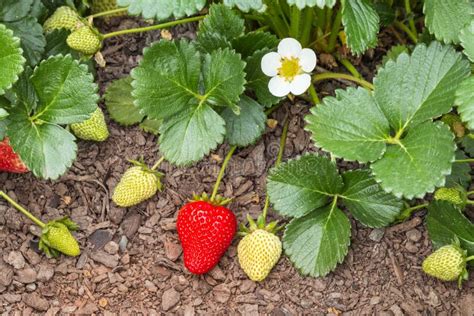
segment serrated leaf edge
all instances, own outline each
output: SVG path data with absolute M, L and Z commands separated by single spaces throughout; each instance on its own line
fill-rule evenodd
M 23 50 L 20 45 L 21 43 L 21 39 L 15 36 L 14 37 L 14 32 L 5 25 L 1 23 L 0 24 L 0 32 L 3 28 L 9 36 L 12 38 L 13 44 L 17 47 L 17 51 L 20 55 L 21 59 L 20 63 L 17 67 L 17 74 L 14 75 L 13 80 L 10 84 L 3 88 L 0 87 L 0 95 L 2 95 L 16 83 L 19 79 L 19 74 L 21 74 L 24 70 L 24 64 L 26 63 L 26 59 L 23 55 Z

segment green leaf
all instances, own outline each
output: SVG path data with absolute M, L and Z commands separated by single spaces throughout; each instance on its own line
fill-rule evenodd
M 2 139 L 3 140 L 6 134 L 6 131 L 8 123 L 9 123 L 7 119 L 2 119 L 4 120 L 0 120 L 0 139 Z
M 426 220 L 428 232 L 435 248 L 439 248 L 447 244 L 451 244 L 456 237 L 458 238 L 463 248 L 467 250 L 469 255 L 474 255 L 474 224 L 472 223 L 464 216 L 459 208 L 448 202 L 442 201 L 433 201 L 428 208 L 428 215 Z
M 141 114 L 138 108 L 134 106 L 132 94 L 132 78 L 129 76 L 113 81 L 107 88 L 105 95 L 105 103 L 108 111 L 112 119 L 122 125 L 128 126 L 133 124 L 140 123 L 144 119 L 145 115 Z
M 5 90 L 10 88 L 14 82 L 18 81 L 18 76 L 23 70 L 23 66 L 26 60 L 22 55 L 22 50 L 20 47 L 20 40 L 13 36 L 13 32 L 4 25 L 0 23 L 0 62 L 2 69 L 2 73 L 0 77 L 0 95 L 5 93 Z
M 378 2 L 374 3 L 374 8 L 380 18 L 380 23 L 384 26 L 389 26 L 395 21 L 396 17 L 396 13 L 395 8 L 392 8 L 389 4 L 382 2 Z
M 474 63 L 474 19 L 467 27 L 462 30 L 459 36 L 461 44 L 464 49 L 464 53 L 470 60 L 470 61 Z
M 453 141 L 454 137 L 448 126 L 440 122 L 425 122 L 410 130 L 404 138 L 399 141 L 399 144 L 389 145 L 382 159 L 375 162 L 371 166 L 377 180 L 381 182 L 382 187 L 388 192 L 392 192 L 396 196 L 400 197 L 403 196 L 409 199 L 415 197 L 422 198 L 426 192 L 433 192 L 436 186 L 442 186 L 445 180 L 445 176 L 451 173 L 451 165 L 454 158 L 455 145 Z
M 327 158 L 311 154 L 306 154 L 298 159 L 289 161 L 271 169 L 267 181 L 267 189 L 270 200 L 273 204 L 276 211 L 285 216 L 301 217 L 327 204 L 329 197 L 335 194 L 340 193 L 343 187 L 342 177 L 338 174 L 336 166 Z
M 165 121 L 160 130 L 160 149 L 168 161 L 180 166 L 185 166 L 201 159 L 211 150 L 215 149 L 223 140 L 225 132 L 225 121 L 209 106 L 204 104 L 190 109 L 170 119 Z
M 472 20 L 473 6 L 470 0 L 458 0 L 454 1 L 438 0 L 425 0 L 424 5 L 425 23 L 431 34 L 434 34 L 437 39 L 446 43 L 452 43 L 456 44 L 459 43 L 459 32 L 469 24 Z
M 400 214 L 403 204 L 401 200 L 390 194 L 385 192 L 370 174 L 368 170 L 347 171 L 342 176 L 345 184 L 343 192 L 340 196 L 343 200 L 344 204 L 358 221 L 369 227 L 382 227 L 387 225 L 394 221 L 396 217 Z
M 474 130 L 474 76 L 470 76 L 470 77 L 464 80 L 458 87 L 456 94 L 455 104 L 457 105 L 462 121 L 466 123 L 469 129 Z
M 23 48 L 24 54 L 30 66 L 34 66 L 40 61 L 46 45 L 46 40 L 43 34 L 43 29 L 41 25 L 37 22 L 36 18 L 32 17 L 28 17 L 14 22 L 6 23 L 7 27 L 13 30 L 15 36 L 19 37 L 21 40 L 21 47 Z
M 201 50 L 207 52 L 211 52 L 220 48 L 232 48 L 231 41 L 244 34 L 244 20 L 228 7 L 222 4 L 215 4 L 210 7 L 209 13 L 205 19 L 200 23 L 197 38 L 198 43 Z
M 443 46 L 437 42 L 433 42 L 430 46 L 420 45 L 416 46 L 411 56 L 402 53 L 395 62 L 389 62 L 379 72 L 374 80 L 375 88 L 375 97 L 379 106 L 389 121 L 392 128 L 397 132 L 411 124 L 415 125 L 443 114 L 449 112 L 454 102 L 456 87 L 470 74 L 470 67 L 467 61 L 462 59 L 462 55 L 449 46 Z
M 139 125 L 139 126 L 143 131 L 157 135 L 159 134 L 159 130 L 163 124 L 163 120 L 152 120 L 147 118 L 144 120 Z
M 50 58 L 42 62 L 35 70 L 31 80 L 38 96 L 39 102 L 35 117 L 34 118 L 51 123 L 58 124 L 68 124 L 81 122 L 89 118 L 91 113 L 96 110 L 98 101 L 97 86 L 94 82 L 94 78 L 88 71 L 86 66 L 80 64 L 69 55 L 65 56 L 58 55 Z
M 332 8 L 335 4 L 337 0 L 286 0 L 289 5 L 295 5 L 300 9 L 302 9 L 306 7 L 312 7 L 317 6 L 320 8 L 328 7 Z
M 0 109 L 0 120 L 1 120 L 5 119 L 8 115 L 8 113 L 5 109 L 1 108 Z M 1 99 L 0 101 L 0 107 L 1 105 Z
M 408 47 L 404 45 L 395 45 L 397 46 L 392 46 L 390 49 L 383 58 L 382 61 L 382 65 L 380 66 L 384 66 L 388 61 L 393 60 L 391 61 L 396 61 L 398 57 L 399 56 L 404 53 L 409 53 Z
M 318 146 L 333 153 L 334 155 L 343 157 L 349 160 L 357 160 L 361 162 L 367 162 L 379 159 L 385 151 L 386 147 L 386 139 L 390 133 L 390 128 L 388 122 L 376 103 L 370 92 L 362 88 L 349 88 L 346 90 L 336 90 L 336 97 L 327 97 L 323 99 L 323 103 L 311 109 L 311 115 L 306 117 L 308 124 L 306 128 L 312 133 L 313 138 Z
M 464 136 L 461 143 L 462 146 L 464 151 L 471 157 L 474 157 L 474 139 L 472 134 L 467 134 L 469 135 Z
M 347 253 L 350 242 L 351 227 L 350 222 L 346 215 L 333 204 L 312 212 L 304 217 L 294 219 L 287 225 L 283 239 L 283 246 L 289 258 L 300 272 L 305 275 L 309 274 L 314 277 L 324 276 L 334 269 L 338 263 L 341 263 Z
M 56 179 L 63 174 L 72 164 L 76 156 L 77 147 L 75 143 L 75 137 L 60 126 L 52 124 L 26 124 L 25 117 L 21 117 L 17 122 L 18 116 L 12 114 L 10 123 L 8 126 L 8 134 L 12 146 L 35 176 L 47 179 Z
M 244 67 L 245 69 L 245 64 L 235 52 L 227 49 L 215 51 L 210 55 L 205 55 L 202 70 L 203 82 L 205 90 L 205 94 L 201 103 L 207 100 L 208 103 L 219 106 L 232 106 L 238 103 L 240 99 L 240 95 L 244 92 L 245 78 Z
M 271 78 L 267 76 L 262 72 L 261 67 L 261 61 L 264 55 L 271 50 L 265 49 L 264 50 L 258 51 L 246 60 L 246 64 L 245 71 L 247 75 L 247 88 L 252 92 L 254 92 L 258 102 L 266 107 L 270 107 L 273 105 L 278 103 L 281 99 L 271 94 L 268 87 L 268 83 Z
M 146 19 L 152 19 L 163 20 L 172 17 L 179 18 L 192 15 L 203 9 L 206 3 L 206 0 L 188 0 L 184 1 L 180 0 L 156 0 L 152 1 L 148 0 L 117 0 L 117 5 L 123 7 L 128 7 L 128 12 L 132 15 L 136 15 L 141 14 Z
M 471 181 L 471 173 L 470 175 L 471 169 L 469 162 L 458 163 L 452 163 L 452 169 L 451 174 L 446 177 L 446 187 L 456 187 L 460 185 L 467 190 Z M 462 150 L 457 150 L 455 154 L 455 159 L 467 159 L 467 157 Z
M 30 11 L 31 5 L 32 7 L 33 0 L 2 0 L 0 3 L 0 21 L 6 22 L 10 22 L 19 20 L 27 16 Z
M 224 0 L 224 4 L 231 7 L 236 6 L 242 11 L 244 12 L 248 12 L 251 10 L 258 10 L 256 11 L 263 9 L 264 4 L 262 0 Z
M 138 107 L 151 118 L 158 119 L 169 117 L 186 109 L 191 100 L 196 99 L 200 96 L 197 92 L 199 83 L 201 64 L 200 56 L 194 45 L 184 41 L 175 42 L 167 41 L 160 41 L 147 48 L 145 48 L 143 58 L 138 67 L 132 70 L 131 75 L 134 80 L 132 83 L 134 90 L 132 94 Z
M 268 32 L 254 31 L 253 32 L 249 32 L 244 35 L 234 39 L 232 42 L 232 46 L 238 53 L 242 55 L 242 58 L 247 59 L 252 56 L 257 52 L 261 50 L 272 50 L 276 48 L 279 42 L 278 38 L 274 35 Z
M 266 119 L 267 119 L 262 106 L 252 99 L 244 95 L 240 99 L 239 105 L 240 109 L 240 114 L 235 114 L 231 108 L 227 108 L 221 113 L 226 123 L 226 138 L 230 145 L 235 145 L 245 147 L 256 142 L 261 136 L 265 130 Z
M 66 29 L 62 28 L 60 29 L 56 29 L 52 31 L 45 34 L 46 44 L 44 56 L 48 57 L 61 54 L 61 55 L 65 55 L 69 54 L 73 56 L 75 59 L 79 59 L 79 54 L 68 46 L 66 40 L 68 36 L 72 33 Z
M 368 0 L 344 0 L 342 3 L 342 20 L 347 38 L 347 44 L 351 51 L 357 55 L 361 54 L 369 48 L 375 47 L 377 43 L 377 36 L 379 29 L 379 23 L 380 19 L 377 13 Z
M 238 54 L 227 49 L 214 51 L 210 54 L 204 55 L 201 63 L 201 57 L 194 45 L 184 41 L 178 42 L 161 41 L 145 50 L 143 59 L 139 66 L 132 71 L 135 103 L 145 115 L 153 119 L 168 118 L 189 108 L 190 104 L 208 104 L 214 106 L 235 106 L 244 89 L 245 80 L 244 65 Z

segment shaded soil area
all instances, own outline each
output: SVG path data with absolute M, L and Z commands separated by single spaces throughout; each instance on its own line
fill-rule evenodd
M 182 254 L 175 227 L 175 219 L 180 208 L 194 192 L 210 191 L 229 146 L 224 145 L 196 165 L 189 168 L 177 168 L 165 163 L 159 168 L 166 174 L 163 180 L 165 189 L 150 200 L 129 209 L 117 208 L 110 200 L 110 194 L 124 171 L 130 166 L 126 159 L 143 156 L 150 165 L 158 158 L 157 138 L 134 127 L 124 128 L 110 121 L 110 137 L 105 143 L 79 142 L 78 158 L 69 172 L 57 181 L 40 181 L 30 175 L 0 174 L 0 186 L 44 221 L 67 215 L 81 225 L 81 231 L 77 233 L 83 252 L 79 258 L 48 259 L 36 250 L 38 230 L 4 202 L 0 200 L 0 313 L 8 315 L 49 314 L 153 315 L 162 314 L 195 315 L 420 315 L 474 315 L 474 277 L 460 291 L 454 283 L 442 283 L 423 274 L 420 267 L 423 258 L 432 250 L 423 222 L 424 211 L 419 212 L 409 221 L 384 229 L 368 229 L 353 221 L 351 248 L 344 262 L 325 278 L 302 277 L 284 255 L 270 276 L 262 283 L 250 282 L 239 267 L 236 256 L 237 238 L 216 268 L 207 275 L 195 276 L 184 270 Z M 220 189 L 221 194 L 234 199 L 231 208 L 243 223 L 247 212 L 256 217 L 263 206 L 265 198 L 265 177 L 276 158 L 284 117 L 289 114 L 290 124 L 284 159 L 295 157 L 307 151 L 316 151 L 304 129 L 304 117 L 310 106 L 303 102 L 284 105 L 271 116 L 280 123 L 274 128 L 268 127 L 265 136 L 257 144 L 237 151 L 231 162 Z M 160 32 L 141 35 L 118 37 L 107 41 L 102 52 L 109 67 L 97 71 L 101 94 L 111 81 L 127 75 L 140 59 L 142 48 L 160 37 Z M 381 37 L 383 46 L 354 61 L 363 75 L 369 80 L 391 40 L 384 32 Z M 332 94 L 341 82 L 326 82 L 316 86 L 321 96 Z M 114 29 L 135 27 L 138 22 L 132 19 L 119 19 L 106 26 Z M 193 28 L 177 28 L 172 31 L 173 37 L 194 37 Z M 332 60 L 321 60 L 323 67 L 330 68 Z M 356 166 L 340 162 L 340 168 L 352 168 Z

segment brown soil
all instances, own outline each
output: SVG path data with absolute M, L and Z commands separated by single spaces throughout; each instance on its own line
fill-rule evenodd
M 190 168 L 177 168 L 165 163 L 159 168 L 167 174 L 164 178 L 165 189 L 149 201 L 128 209 L 117 208 L 110 201 L 110 194 L 121 175 L 129 166 L 127 159 L 143 156 L 151 165 L 157 158 L 156 136 L 144 133 L 136 127 L 124 128 L 110 121 L 111 136 L 105 143 L 80 142 L 77 160 L 67 174 L 57 181 L 40 181 L 30 175 L 0 174 L 1 188 L 44 220 L 69 215 L 83 228 L 77 235 L 84 251 L 79 258 L 48 259 L 37 251 L 35 237 L 39 231 L 4 202 L 0 200 L 0 314 L 119 314 L 242 315 L 322 315 L 326 314 L 369 315 L 474 315 L 474 277 L 459 290 L 455 283 L 442 283 L 423 274 L 420 268 L 421 261 L 432 250 L 423 222 L 423 211 L 407 222 L 385 229 L 368 229 L 353 221 L 351 249 L 343 264 L 325 278 L 301 277 L 284 256 L 264 283 L 256 283 L 248 280 L 236 261 L 236 239 L 218 266 L 206 276 L 193 276 L 184 269 L 175 226 L 177 211 L 194 192 L 210 191 L 219 169 L 219 162 L 229 148 L 224 145 L 201 162 Z M 265 176 L 276 157 L 281 129 L 281 125 L 273 129 L 268 128 L 266 135 L 255 145 L 237 152 L 233 158 L 220 190 L 225 196 L 234 198 L 231 208 L 242 222 L 247 211 L 255 217 L 262 208 L 265 195 Z M 137 64 L 143 47 L 159 38 L 159 32 L 108 40 L 102 51 L 109 67 L 97 70 L 101 94 L 109 82 L 126 75 Z M 299 103 L 282 107 L 271 116 L 281 122 L 288 112 L 291 120 L 284 159 L 289 159 L 307 151 L 314 151 L 308 134 L 302 129 L 309 104 Z M 381 46 L 359 60 L 358 69 L 369 79 L 385 49 Z M 340 83 L 327 82 L 317 86 L 320 96 L 331 94 Z M 131 19 L 114 20 L 107 28 L 133 27 L 138 23 Z M 172 31 L 174 37 L 194 37 L 193 29 L 179 28 Z M 382 34 L 382 43 L 390 42 L 389 36 Z

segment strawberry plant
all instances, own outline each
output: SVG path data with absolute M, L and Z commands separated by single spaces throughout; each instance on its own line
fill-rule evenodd
M 394 61 L 389 61 L 378 73 L 374 80 L 375 86 L 373 94 L 361 88 L 357 89 L 337 90 L 336 97 L 325 98 L 322 105 L 312 109 L 312 114 L 307 117 L 308 127 L 317 145 L 338 157 L 368 163 L 375 178 L 387 192 L 393 192 L 396 196 L 409 198 L 422 197 L 428 192 L 433 192 L 436 186 L 443 186 L 445 177 L 451 173 L 452 163 L 455 159 L 455 150 L 454 137 L 449 128 L 442 122 L 433 122 L 434 118 L 450 111 L 455 100 L 456 89 L 470 73 L 470 64 L 452 48 L 435 42 L 428 46 L 418 45 L 410 56 L 404 52 Z
M 389 193 L 385 192 L 368 170 L 347 171 L 341 175 L 337 170 L 335 163 L 324 157 L 313 154 L 305 154 L 297 159 L 284 163 L 270 171 L 267 183 L 267 191 L 275 209 L 279 214 L 293 218 L 285 229 L 283 240 L 283 248 L 290 259 L 301 273 L 313 276 L 324 276 L 335 268 L 337 264 L 342 262 L 347 253 L 350 242 L 351 226 L 349 219 L 340 208 L 340 204 L 344 205 L 358 221 L 369 227 L 380 227 L 388 225 L 395 220 L 403 206 L 402 201 Z

